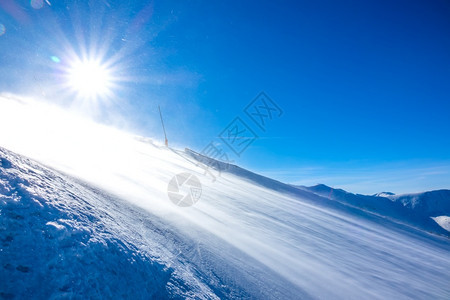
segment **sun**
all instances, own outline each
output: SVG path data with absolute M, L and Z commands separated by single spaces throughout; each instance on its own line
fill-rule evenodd
M 84 61 L 75 61 L 70 67 L 68 73 L 68 85 L 80 96 L 86 98 L 93 98 L 106 97 L 111 92 L 112 82 L 112 75 L 109 69 L 98 61 L 92 60 L 86 60 Z

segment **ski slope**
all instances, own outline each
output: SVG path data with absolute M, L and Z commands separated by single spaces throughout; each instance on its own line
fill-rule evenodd
M 316 192 L 287 185 L 235 166 L 224 169 L 213 182 L 198 162 L 209 163 L 192 152 L 166 148 L 148 139 L 137 138 L 128 134 L 67 115 L 57 108 L 10 97 L 2 97 L 0 107 L 3 117 L 0 122 L 0 172 L 0 295 L 4 298 L 27 298 L 31 296 L 46 298 L 72 297 L 79 298 L 129 298 L 138 299 L 159 298 L 312 299 L 322 298 L 345 299 L 448 299 L 450 295 L 450 242 L 448 238 L 361 208 L 325 197 Z M 201 201 L 190 207 L 178 207 L 168 199 L 167 188 L 172 176 L 185 172 L 196 175 L 202 183 Z M 24 126 L 17 117 L 17 111 L 21 111 L 21 117 L 34 126 Z M 41 120 L 45 111 L 46 121 Z

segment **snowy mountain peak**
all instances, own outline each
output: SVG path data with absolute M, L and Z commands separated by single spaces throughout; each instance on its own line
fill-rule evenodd
M 395 194 L 396 193 L 388 192 L 381 192 L 379 193 L 374 194 L 371 196 L 380 197 L 385 197 L 394 196 Z

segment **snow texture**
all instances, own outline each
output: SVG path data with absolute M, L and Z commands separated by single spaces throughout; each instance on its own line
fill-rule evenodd
M 0 298 L 81 299 L 118 298 L 139 299 L 220 299 L 450 299 L 450 243 L 447 230 L 439 225 L 443 216 L 449 216 L 447 191 L 431 192 L 427 194 L 380 197 L 356 195 L 321 185 L 311 188 L 291 186 L 244 169 L 205 158 L 190 150 L 180 151 L 160 146 L 149 139 L 139 138 L 69 116 L 54 108 L 1 97 L 0 144 L 10 150 L 0 149 Z M 187 172 L 194 175 L 202 182 L 201 200 L 191 207 L 178 207 L 169 200 L 167 193 L 168 184 L 175 175 Z M 214 181 L 205 171 L 205 165 L 218 175 Z M 18 110 L 31 127 L 16 119 Z
M 230 169 L 243 177 L 228 173 L 207 187 L 206 196 L 192 213 L 198 218 L 208 219 L 209 229 L 183 220 L 183 228 L 115 196 L 1 148 L 0 189 L 1 220 L 0 227 L 1 245 L 0 292 L 3 298 L 58 298 L 62 297 L 147 299 L 152 298 L 277 298 L 302 299 L 327 297 L 340 298 L 423 298 L 446 299 L 450 294 L 448 283 L 450 279 L 449 244 L 448 240 L 397 224 L 369 213 L 331 201 L 268 179 L 262 185 L 260 176 L 234 166 Z M 264 187 L 268 182 L 271 188 Z

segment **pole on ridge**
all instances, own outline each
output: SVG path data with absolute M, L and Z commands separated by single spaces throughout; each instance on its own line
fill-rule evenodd
M 160 112 L 160 117 L 164 133 L 165 139 L 165 144 L 168 148 L 168 141 L 166 133 L 164 124 L 161 111 L 160 107 L 158 104 L 159 114 Z

